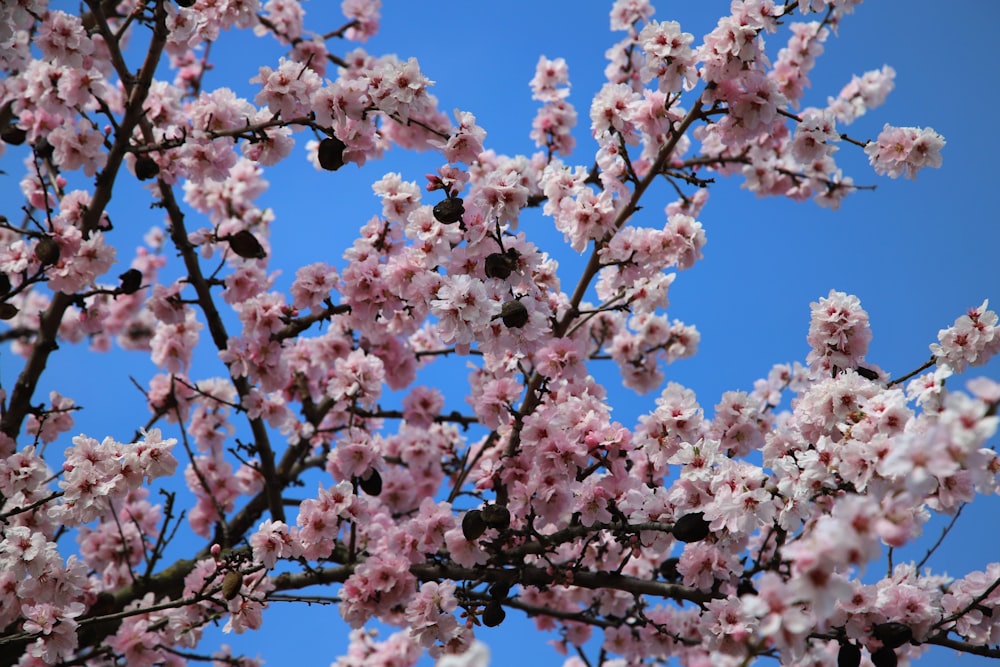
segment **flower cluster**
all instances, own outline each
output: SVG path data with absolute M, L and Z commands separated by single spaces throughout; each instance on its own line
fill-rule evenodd
M 935 514 L 954 515 L 979 495 L 1000 492 L 1000 458 L 995 452 L 1000 384 L 980 378 L 958 392 L 943 380 L 1000 352 L 1000 323 L 986 301 L 940 332 L 929 371 L 903 387 L 866 359 L 873 333 L 858 297 L 834 290 L 811 305 L 806 363 L 777 364 L 748 391 L 727 391 L 706 411 L 692 390 L 666 377 L 665 367 L 698 352 L 700 331 L 668 314 L 672 289 L 706 252 L 702 212 L 716 176 L 739 175 L 753 193 L 836 206 L 856 188 L 833 160 L 843 147 L 863 146 L 876 173 L 897 177 L 940 165 L 944 140 L 931 129 L 889 127 L 865 146 L 840 130 L 883 102 L 894 83 L 891 67 L 856 77 L 823 107 L 801 107 L 817 57 L 857 0 L 736 0 L 700 44 L 675 21 L 658 21 L 649 0 L 615 0 L 609 23 L 625 36 L 607 51 L 606 79 L 588 105 L 594 155 L 572 165 L 576 119 L 566 60 L 540 56 L 529 86 L 540 107 L 531 126 L 534 155 L 501 155 L 468 110 L 443 114 L 417 59 L 332 48 L 335 38 L 365 42 L 380 26 L 380 0 L 343 0 L 340 29 L 310 33 L 298 0 L 191 0 L 150 3 L 89 2 L 79 17 L 26 0 L 0 5 L 0 149 L 27 143 L 23 226 L 0 219 L 0 314 L 25 365 L 9 393 L 0 391 L 0 653 L 22 663 L 180 664 L 182 657 L 228 664 L 259 664 L 230 652 L 196 653 L 207 622 L 235 635 L 262 627 L 274 599 L 321 600 L 298 590 L 335 584 L 338 612 L 353 630 L 341 665 L 415 665 L 425 652 L 447 664 L 481 667 L 483 652 L 475 635 L 520 607 L 582 657 L 596 631 L 608 664 L 747 665 L 759 657 L 800 664 L 896 664 L 935 644 L 1000 657 L 1000 566 L 950 578 L 901 562 L 881 576 L 861 576 L 884 551 L 912 544 Z M 425 188 L 401 171 L 386 173 L 371 186 L 377 202 L 349 248 L 283 276 L 271 262 L 284 222 L 259 201 L 268 187 L 263 171 L 301 152 L 324 176 L 378 159 L 390 146 L 434 151 Z M 58 346 L 87 340 L 97 352 L 117 346 L 148 355 L 157 371 L 143 386 L 151 420 L 131 444 L 79 436 L 60 448 L 80 405 L 56 391 L 37 399 L 42 371 Z M 277 40 L 285 55 L 256 69 L 247 99 L 231 87 L 210 89 L 211 45 L 238 28 Z M 135 176 L 166 223 L 150 232 L 117 281 L 105 278 L 119 258 L 109 212 L 116 179 Z M 635 426 L 616 420 L 596 367 L 610 360 L 627 388 L 658 395 Z M 547 218 L 570 250 L 585 255 L 576 281 L 539 245 L 538 217 Z M 447 386 L 420 385 L 450 356 L 469 364 L 465 407 Z M 197 535 L 199 551 L 166 565 L 180 531 Z M 653 210 L 644 194 L 664 180 L 676 199 Z M 180 474 L 174 438 L 163 439 L 159 423 L 175 428 L 188 458 Z M 789 38 L 772 63 L 764 42 L 782 29 Z M 402 629 L 381 642 L 365 626 L 373 620 Z M 152 481 L 183 475 L 153 504 Z M 222 377 L 202 375 L 203 357 Z

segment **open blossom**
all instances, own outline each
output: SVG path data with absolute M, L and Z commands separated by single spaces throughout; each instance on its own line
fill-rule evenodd
M 896 127 L 886 124 L 876 140 L 868 143 L 864 149 L 876 173 L 896 178 L 902 175 L 915 179 L 918 171 L 926 167 L 940 168 L 942 161 L 941 150 L 946 143 L 943 137 L 930 128 Z
M 967 365 L 978 366 L 984 364 L 1000 351 L 1000 327 L 997 314 L 993 311 L 987 309 L 989 300 L 985 300 L 978 308 L 970 309 L 967 314 L 960 316 L 951 327 L 938 331 L 938 342 L 930 346 L 931 351 L 939 363 L 947 365 L 956 373 L 961 373 Z
M 284 522 L 268 519 L 261 523 L 257 531 L 250 538 L 250 543 L 255 559 L 271 569 L 279 558 L 293 558 L 301 556 L 302 552 L 301 544 L 290 531 L 289 527 Z
M 855 368 L 865 357 L 871 337 L 867 312 L 863 310 L 857 297 L 831 290 L 827 297 L 811 304 L 812 316 L 807 340 L 813 348 L 806 359 L 814 370 L 828 370 L 834 367 L 841 368 Z
M 863 115 L 869 110 L 881 105 L 885 100 L 894 87 L 895 70 L 887 65 L 878 70 L 872 70 L 859 77 L 855 76 L 840 92 L 836 98 L 829 98 L 828 107 L 841 122 L 848 123 Z
M 1000 322 L 986 301 L 941 331 L 932 349 L 936 368 L 901 389 L 865 358 L 873 335 L 858 298 L 835 290 L 811 305 L 807 361 L 776 364 L 764 379 L 711 400 L 667 379 L 664 365 L 696 354 L 699 330 L 667 315 L 675 283 L 705 255 L 706 233 L 697 219 L 718 176 L 742 175 L 752 192 L 835 207 L 858 187 L 833 159 L 850 146 L 837 129 L 885 101 L 895 73 L 888 67 L 855 78 L 823 108 L 798 109 L 823 46 L 858 0 L 736 0 L 701 45 L 675 21 L 654 21 L 652 0 L 613 0 L 610 26 L 621 33 L 589 108 L 594 151 L 571 165 L 576 122 L 566 58 L 540 56 L 531 79 L 533 155 L 509 157 L 484 145 L 486 133 L 469 110 L 443 114 L 417 59 L 338 50 L 345 40 L 366 41 L 378 30 L 382 0 L 341 0 L 346 23 L 330 32 L 308 30 L 301 0 L 87 1 L 78 18 L 34 0 L 0 3 L 0 150 L 26 154 L 24 227 L 0 219 L 0 334 L 26 359 L 24 376 L 0 393 L 0 646 L 19 645 L 20 664 L 179 664 L 194 655 L 229 666 L 263 662 L 197 647 L 209 621 L 237 634 L 262 627 L 271 591 L 332 585 L 340 615 L 354 630 L 338 667 L 411 667 L 429 653 L 443 667 L 484 667 L 488 654 L 472 637 L 512 608 L 525 609 L 576 667 L 594 646 L 604 667 L 658 664 L 735 667 L 759 658 L 783 664 L 827 665 L 849 644 L 876 658 L 886 624 L 906 625 L 897 657 L 906 662 L 935 642 L 988 654 L 1000 641 L 1000 565 L 956 579 L 904 567 L 867 567 L 916 538 L 934 514 L 955 513 L 978 494 L 998 491 L 998 382 L 981 377 L 961 394 L 944 379 L 1000 352 Z M 83 341 L 102 351 L 114 343 L 147 354 L 159 370 L 143 386 L 151 416 L 118 425 L 139 430 L 134 443 L 66 436 L 78 405 L 54 391 L 29 389 L 50 350 Z M 304 155 L 330 183 L 332 228 L 293 239 L 311 263 L 293 272 L 271 259 L 288 221 L 258 200 L 268 188 L 263 169 L 292 155 L 296 135 L 307 137 Z M 286 56 L 257 72 L 252 103 L 227 87 L 212 90 L 215 43 L 233 26 L 276 39 Z M 886 127 L 865 149 L 876 172 L 896 177 L 940 164 L 944 140 L 931 129 Z M 141 182 L 162 221 L 117 281 L 112 240 L 129 225 L 109 202 L 116 175 Z M 432 151 L 424 172 L 388 172 L 373 184 L 367 222 L 339 215 L 354 170 L 391 147 Z M 604 365 L 616 384 L 660 396 L 648 413 L 614 422 Z M 180 518 L 202 541 L 194 558 L 169 563 Z M 154 506 L 148 485 L 176 474 L 189 491 Z M 433 37 L 448 47 L 467 26 L 444 14 Z M 175 441 L 151 426 L 162 420 L 183 437 L 188 461 L 179 472 Z M 249 233 L 262 242 L 267 262 L 239 249 L 235 235 Z M 203 343 L 224 378 L 191 369 Z M 135 32 L 153 42 L 145 64 L 123 40 Z M 780 26 L 790 37 L 773 64 L 764 49 Z M 358 226 L 357 240 L 342 254 L 327 241 Z M 470 369 L 454 387 L 446 366 L 455 356 Z M 581 257 L 545 254 L 544 232 L 564 251 Z M 666 222 L 651 193 L 667 185 Z M 403 629 L 378 640 L 375 623 Z M 162 40 L 169 61 L 153 62 Z
M 460 626 L 452 613 L 457 607 L 458 603 L 455 597 L 455 584 L 451 582 L 438 583 L 434 582 L 423 583 L 418 594 L 408 603 L 405 614 L 412 634 L 422 646 L 429 649 L 432 655 L 440 655 L 441 647 L 446 646 L 462 635 L 466 628 Z
M 644 26 L 638 35 L 639 43 L 645 54 L 646 58 L 641 71 L 642 82 L 648 82 L 655 78 L 659 80 L 659 90 L 663 92 L 675 92 L 692 89 L 697 79 L 694 54 L 690 46 L 694 38 L 693 34 L 681 32 L 679 23 L 675 21 L 651 21 Z
M 347 39 L 364 42 L 370 37 L 377 33 L 379 25 L 381 5 L 381 0 L 343 0 L 341 4 L 341 10 L 344 16 L 355 23 L 349 27 L 346 33 Z

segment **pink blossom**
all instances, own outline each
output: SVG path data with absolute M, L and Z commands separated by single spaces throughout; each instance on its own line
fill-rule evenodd
M 642 82 L 646 83 L 656 78 L 661 92 L 675 92 L 692 89 L 697 79 L 694 54 L 690 46 L 694 38 L 692 34 L 681 32 L 679 23 L 675 21 L 649 21 L 638 34 L 639 44 L 645 53 L 646 59 L 641 71 Z
M 357 23 L 346 32 L 347 39 L 364 42 L 378 31 L 381 6 L 381 0 L 343 0 L 341 4 L 341 10 L 345 17 Z
M 63 608 L 46 603 L 24 606 L 24 631 L 33 634 L 44 635 L 28 647 L 28 653 L 37 658 L 42 658 L 49 664 L 55 664 L 62 659 L 69 658 L 78 645 L 76 619 L 86 610 L 82 603 L 74 602 Z
M 936 357 L 939 363 L 948 366 L 953 372 L 960 373 L 969 365 L 976 366 L 984 364 L 1000 350 L 1000 327 L 997 314 L 993 311 L 987 310 L 988 299 L 977 308 L 969 309 L 968 313 L 956 319 L 952 327 L 938 331 L 938 342 L 930 346 L 932 354 Z
M 876 140 L 867 144 L 865 150 L 876 173 L 896 178 L 902 175 L 915 179 L 918 171 L 925 167 L 939 168 L 942 163 L 941 150 L 945 144 L 943 137 L 929 128 L 895 127 L 886 124 Z
M 860 302 L 856 297 L 831 290 L 828 296 L 811 304 L 812 314 L 809 334 L 806 340 L 814 347 L 807 359 L 814 371 L 828 371 L 834 368 L 855 368 L 864 359 L 871 337 L 867 312 L 860 307 Z
M 202 326 L 195 318 L 194 310 L 186 309 L 186 317 L 182 323 L 170 324 L 159 322 L 156 326 L 156 330 L 150 344 L 154 363 L 172 373 L 183 373 L 189 366 L 194 348 L 197 344 Z
M 633 30 L 634 24 L 641 21 L 647 20 L 654 14 L 655 10 L 648 0 L 616 0 L 610 13 L 610 26 L 613 31 Z

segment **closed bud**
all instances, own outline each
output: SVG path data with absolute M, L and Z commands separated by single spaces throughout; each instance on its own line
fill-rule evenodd
M 517 300 L 512 300 L 504 303 L 501 310 L 501 318 L 505 326 L 509 328 L 520 328 L 526 325 L 529 319 L 529 314 L 527 309 L 524 304 Z
M 491 601 L 485 608 L 482 615 L 482 621 L 485 626 L 490 627 L 495 627 L 502 623 L 506 615 L 505 611 L 500 603 L 496 601 Z
M 687 543 L 700 541 L 706 538 L 710 532 L 709 523 L 705 520 L 703 512 L 694 512 L 683 516 L 675 522 L 672 533 L 677 540 Z
M 861 662 L 862 654 L 860 647 L 852 643 L 843 643 L 840 647 L 837 660 L 838 667 L 859 667 Z
M 60 257 L 60 248 L 57 242 L 51 237 L 46 236 L 41 238 L 34 248 L 35 257 L 40 261 L 43 266 L 48 266 L 56 264 Z
M 124 294 L 133 294 L 140 289 L 142 280 L 142 273 L 137 269 L 131 268 L 119 276 L 121 282 L 120 291 Z
M 179 7 L 187 8 L 192 7 L 195 3 L 196 0 L 175 0 Z
M 444 224 L 450 224 L 460 221 L 464 212 L 463 199 L 455 197 L 450 197 L 435 205 L 432 210 L 433 215 L 436 220 Z
M 482 517 L 487 527 L 491 527 L 501 531 L 506 530 L 510 525 L 510 512 L 505 506 L 497 505 L 487 505 L 482 510 Z
M 9 320 L 16 316 L 19 311 L 17 307 L 7 302 L 0 302 L 0 320 Z
M 462 520 L 462 528 L 465 539 L 469 541 L 473 541 L 480 537 L 485 531 L 487 527 L 481 511 L 476 508 L 465 513 Z
M 266 257 L 266 253 L 257 238 L 248 230 L 243 230 L 226 238 L 231 249 L 239 256 L 246 259 L 262 259 Z
M 4 272 L 0 272 L 0 296 L 7 295 L 10 291 L 12 286 L 8 275 Z
M 157 176 L 160 170 L 156 161 L 148 155 L 142 155 L 136 159 L 134 167 L 135 173 L 137 178 L 142 181 L 151 179 Z
M 359 479 L 359 486 L 364 493 L 370 496 L 379 496 L 382 490 L 382 479 L 380 474 L 377 470 L 373 468 L 366 477 Z
M 224 577 L 222 585 L 222 595 L 227 601 L 232 600 L 238 595 L 243 582 L 243 578 L 240 572 L 233 570 L 229 570 Z
M 344 142 L 335 137 L 329 137 L 322 140 L 319 144 L 317 151 L 317 159 L 321 167 L 326 170 L 335 171 L 342 167 L 345 163 L 343 153 L 347 146 Z

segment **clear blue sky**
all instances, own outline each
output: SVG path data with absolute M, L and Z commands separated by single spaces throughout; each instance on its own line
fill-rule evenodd
M 879 189 L 854 195 L 834 214 L 815 205 L 757 199 L 734 180 L 717 183 L 701 219 L 708 238 L 704 261 L 679 276 L 672 289 L 670 315 L 697 326 L 703 336 L 699 355 L 668 368 L 668 378 L 694 389 L 709 412 L 724 390 L 748 389 L 775 363 L 805 359 L 809 304 L 833 288 L 858 295 L 871 316 L 874 338 L 868 359 L 897 376 L 925 362 L 938 330 L 987 297 L 1000 308 L 1000 222 L 995 201 L 1000 136 L 990 127 L 1000 76 L 995 57 L 995 27 L 1000 21 L 1000 3 L 973 0 L 950 12 L 932 0 L 863 4 L 830 41 L 814 72 L 805 103 L 820 106 L 854 75 L 889 64 L 896 69 L 896 88 L 886 103 L 845 130 L 857 139 L 873 138 L 884 124 L 932 126 L 947 139 L 943 169 L 922 172 L 916 182 L 875 177 L 860 149 L 845 145 L 835 157 L 858 184 L 876 183 Z M 506 155 L 535 151 L 528 134 L 537 105 L 527 88 L 539 56 L 566 57 L 573 86 L 570 98 L 580 115 L 575 162 L 590 165 L 595 144 L 589 138 L 588 102 L 602 83 L 605 51 L 620 35 L 608 32 L 608 3 L 590 0 L 490 3 L 443 1 L 422 3 L 385 0 L 381 32 L 364 46 L 370 53 L 417 57 L 443 110 L 471 110 L 488 133 L 486 146 Z M 385 160 L 331 174 L 313 171 L 299 145 L 290 161 L 267 175 L 272 185 L 260 203 L 274 209 L 271 268 L 284 271 L 277 287 L 287 290 L 297 266 L 320 260 L 342 266 L 341 253 L 361 224 L 381 209 L 369 186 L 388 170 L 423 184 L 423 175 L 441 163 L 437 156 L 389 151 Z M 96 356 L 66 345 L 57 355 L 43 394 L 55 387 L 87 407 L 77 418 L 77 431 L 126 438 L 148 417 L 138 393 L 130 388 L 129 373 L 144 385 L 154 368 L 134 355 Z M 270 666 L 328 664 L 346 648 L 347 630 L 334 608 L 294 609 L 277 605 L 267 613 L 263 632 L 224 639 L 252 656 L 259 651 Z M 957 576 L 1000 558 L 1000 538 L 993 528 L 1000 503 L 991 497 L 966 510 L 946 546 L 929 565 Z M 228 86 L 253 99 L 248 81 L 260 64 L 275 65 L 282 52 L 270 42 L 245 35 L 212 47 L 217 69 L 206 77 L 206 87 Z M 554 665 L 562 661 L 525 619 L 514 611 L 500 628 L 479 632 L 494 652 L 494 665 Z M 110 208 L 127 252 L 158 219 L 139 188 L 124 182 Z M 656 3 L 658 20 L 676 20 L 699 41 L 728 7 L 728 0 Z M 536 214 L 521 222 L 529 237 L 555 240 L 537 243 L 560 260 L 563 283 L 572 282 L 582 261 L 546 228 L 550 221 Z M 621 387 L 617 373 L 610 367 L 606 373 L 615 419 L 630 425 L 651 406 L 654 396 L 638 397 Z M 307 2 L 307 26 L 321 32 L 341 25 L 338 2 Z M 3 158 L 0 200 L 8 217 L 16 204 L 19 166 L 12 153 Z M 668 192 L 652 196 L 639 218 L 660 226 Z M 952 652 L 935 650 L 920 665 L 952 665 Z M 0 369 L 5 387 L 12 385 L 17 365 L 6 355 Z M 768 53 L 775 57 L 787 35 L 768 36 Z M 93 377 L 99 376 L 112 401 L 93 396 Z M 966 373 L 1000 378 L 1000 363 Z M 217 367 L 200 375 L 222 374 L 209 351 L 202 358 Z M 987 662 L 967 655 L 960 664 L 969 667 Z M 463 396 L 449 396 L 449 404 L 461 409 Z M 927 545 L 911 551 L 919 559 Z

